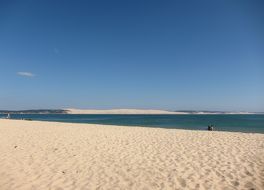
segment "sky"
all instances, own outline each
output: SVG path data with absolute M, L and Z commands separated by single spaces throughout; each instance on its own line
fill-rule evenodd
M 180 110 L 264 111 L 264 0 L 247 0 L 185 1 L 125 0 L 63 1 L 55 0 L 25 1 L 0 0 L 0 110 L 74 108 L 100 109 L 127 108 Z

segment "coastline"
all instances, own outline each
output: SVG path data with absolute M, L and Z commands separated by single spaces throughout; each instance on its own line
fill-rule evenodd
M 206 131 L 137 127 L 108 126 L 93 124 L 84 124 L 34 121 L 12 120 L 0 119 L 0 152 L 1 156 L 0 163 L 0 189 L 30 189 L 34 188 L 41 189 L 111 189 L 115 188 L 128 189 L 203 189 L 248 189 L 252 188 L 259 189 L 264 188 L 264 134 L 253 133 Z
M 0 114 L 9 114 L 7 113 L 14 114 L 79 114 L 100 115 L 100 114 L 104 115 L 108 114 L 117 115 L 250 115 L 255 114 L 260 115 L 264 115 L 264 112 L 253 112 L 239 111 L 235 112 L 229 111 L 180 111 L 173 111 L 154 109 L 82 109 L 70 108 L 67 108 L 63 109 L 49 109 L 17 110 L 0 110 Z
M 239 111 L 241 112 L 237 112 L 211 111 L 172 111 L 162 110 L 142 109 L 112 109 L 104 110 L 106 109 L 101 110 L 97 109 L 81 109 L 69 108 L 65 108 L 67 109 L 63 109 L 68 113 L 66 114 L 124 114 L 124 115 L 128 114 L 151 115 L 216 115 L 220 114 L 227 115 L 242 114 L 240 115 L 255 114 L 264 114 L 264 113 L 245 112 Z
M 198 132 L 196 131 L 204 132 L 208 131 L 206 127 L 206 126 L 202 129 L 196 129 L 180 128 L 176 128 L 164 127 L 160 126 L 160 127 L 155 126 L 151 126 L 133 125 L 128 125 L 108 124 L 90 123 L 80 123 L 64 121 L 58 121 L 40 120 L 36 120 L 29 118 L 21 118 L 23 119 L 16 118 L 9 118 L 11 119 L 4 118 L 0 118 L 0 122 L 1 124 L 1 120 L 14 121 L 21 121 L 38 122 L 45 123 L 60 124 L 69 124 L 76 125 L 74 124 L 81 125 L 87 125 L 88 127 L 92 126 L 103 127 L 119 127 L 124 128 L 122 127 L 135 128 L 141 128 L 160 129 L 171 130 L 190 131 Z M 252 134 L 259 134 L 264 135 L 264 133 L 260 132 L 244 131 L 234 131 L 224 130 L 220 130 L 217 128 L 210 132 L 213 133 L 233 133 Z M 141 115 L 143 114 L 138 114 Z
M 174 115 L 181 114 L 189 114 L 185 112 L 177 112 L 162 110 L 154 110 L 148 109 L 150 110 L 144 109 L 111 109 L 107 110 L 89 109 L 78 109 L 68 108 L 64 110 L 66 110 L 68 114 L 125 114 L 123 115 L 132 114 L 145 114 L 156 115 L 160 114 L 160 115 L 164 114 L 171 115 L 176 114 Z

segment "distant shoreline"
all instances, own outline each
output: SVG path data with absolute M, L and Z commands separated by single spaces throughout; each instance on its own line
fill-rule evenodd
M 95 109 L 74 109 L 70 108 L 68 109 L 42 109 L 22 110 L 0 110 L 0 114 L 52 114 L 117 114 L 124 115 L 126 114 L 145 115 L 193 115 L 197 114 L 198 115 L 213 115 L 213 114 L 217 115 L 224 114 L 222 115 L 243 114 L 264 114 L 264 112 L 243 112 L 245 111 L 237 112 L 216 111 L 194 111 L 190 110 L 186 111 L 169 111 L 163 110 L 143 109 L 107 109 L 103 110 Z

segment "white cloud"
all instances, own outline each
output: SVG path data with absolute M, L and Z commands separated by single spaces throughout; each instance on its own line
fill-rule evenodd
M 17 72 L 18 75 L 26 77 L 33 77 L 36 75 L 30 72 Z

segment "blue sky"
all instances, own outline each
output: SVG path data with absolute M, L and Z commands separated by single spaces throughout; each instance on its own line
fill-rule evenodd
M 264 111 L 264 2 L 255 0 L 188 1 L 139 1 L 135 0 L 123 1 L 48 1 L 0 1 L 0 109 L 26 109 L 75 107 L 76 108 L 149 108 L 173 110 L 191 110 Z

